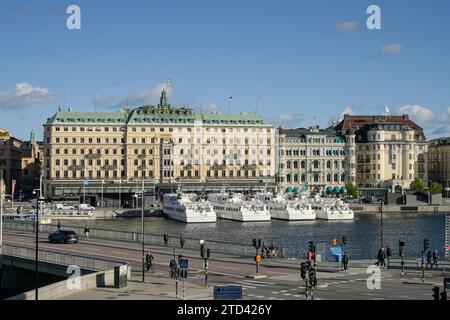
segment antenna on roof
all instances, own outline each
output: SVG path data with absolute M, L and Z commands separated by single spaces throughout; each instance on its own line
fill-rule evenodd
M 100 95 L 97 93 L 95 97 L 94 106 L 94 110 L 96 114 L 96 112 L 97 101 L 100 99 Z
M 228 100 L 228 112 L 226 113 L 230 114 L 230 106 L 232 102 L 233 98 L 231 95 Z
M 205 95 L 204 93 L 201 97 L 201 102 L 200 113 L 203 114 L 204 110 L 204 101 Z
M 64 110 L 66 107 L 67 94 L 65 93 L 64 93 Z
M 257 111 L 259 102 L 261 99 L 260 95 L 259 97 L 258 95 L 256 99 L 255 113 L 256 115 Z

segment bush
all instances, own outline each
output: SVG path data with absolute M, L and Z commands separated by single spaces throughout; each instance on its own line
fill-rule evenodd
M 357 187 L 352 184 L 353 183 L 349 183 L 346 185 L 347 193 L 347 194 L 351 195 L 353 198 L 357 198 L 358 196 L 358 191 Z
M 443 189 L 443 185 L 437 182 L 432 182 L 431 185 L 431 193 L 433 194 L 437 194 L 442 193 Z
M 425 185 L 422 179 L 417 179 L 417 178 L 411 183 L 410 187 L 411 189 L 416 191 L 423 192 L 425 188 Z

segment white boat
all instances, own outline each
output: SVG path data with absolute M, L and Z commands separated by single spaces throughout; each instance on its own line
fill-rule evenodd
M 354 212 L 350 209 L 346 203 L 339 199 L 332 199 L 316 198 L 312 203 L 312 207 L 315 211 L 318 219 L 329 220 L 350 220 L 354 219 Z
M 279 194 L 274 199 L 271 193 L 258 193 L 256 196 L 268 206 L 268 209 L 272 218 L 277 219 L 293 221 L 298 220 L 316 220 L 316 213 L 312 208 L 311 204 L 306 201 L 306 199 L 297 198 Z
M 195 194 L 172 193 L 164 195 L 164 212 L 169 218 L 187 223 L 196 223 L 215 222 L 217 218 L 212 205 L 207 201 L 203 199 L 199 200 Z
M 255 199 L 246 200 L 241 194 L 234 194 L 230 195 L 222 192 L 223 193 L 217 193 L 209 194 L 208 198 L 213 206 L 218 218 L 220 218 L 245 222 L 270 221 L 271 217 L 266 205 L 262 201 Z

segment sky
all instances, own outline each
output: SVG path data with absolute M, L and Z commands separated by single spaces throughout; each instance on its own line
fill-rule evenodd
M 127 102 L 131 106 L 157 103 L 160 92 L 170 78 L 169 102 L 173 105 L 226 113 L 229 97 L 233 97 L 230 107 L 231 112 L 257 112 L 275 124 L 290 127 L 327 126 L 345 113 L 358 114 L 387 114 L 408 114 L 424 128 L 427 138 L 450 136 L 450 0 L 370 0 L 291 0 L 270 1 L 260 0 L 130 0 L 126 1 L 90 0 L 86 1 L 44 0 L 36 1 L 2 0 L 0 6 L 0 126 L 19 138 L 28 140 L 30 131 L 34 129 L 38 138 L 42 137 L 43 123 L 61 108 L 72 107 L 74 111 L 116 111 Z M 381 11 L 381 30 L 369 30 L 366 25 L 368 5 L 377 4 Z M 78 5 L 81 11 L 81 30 L 68 30 L 66 23 L 70 15 L 65 12 L 70 5 Z

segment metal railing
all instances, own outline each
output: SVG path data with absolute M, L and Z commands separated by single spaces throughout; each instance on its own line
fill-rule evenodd
M 51 250 L 45 249 L 40 249 L 38 254 L 40 262 L 44 262 L 67 266 L 74 265 L 82 269 L 97 271 L 104 271 L 112 269 L 115 267 L 127 264 L 125 261 L 111 260 L 89 256 L 84 256 Z M 28 247 L 9 244 L 3 244 L 3 254 L 6 255 L 28 259 L 35 260 L 35 249 Z
M 251 244 L 247 245 L 246 244 L 204 239 L 209 249 L 213 252 L 243 256 L 255 256 L 255 249 Z M 133 232 L 104 229 L 90 228 L 89 238 L 103 240 L 129 242 L 142 243 L 142 234 L 139 232 Z M 150 245 L 173 248 L 181 248 L 179 235 L 170 235 L 167 244 L 164 243 L 163 234 L 145 233 L 144 237 L 146 245 Z M 5 220 L 4 223 L 4 230 L 33 232 L 33 222 L 14 222 Z M 187 249 L 200 250 L 200 239 L 183 237 L 185 241 L 184 248 Z M 40 233 L 49 234 L 54 232 L 58 229 L 56 224 L 40 224 Z M 84 236 L 84 227 L 68 225 L 64 224 L 63 228 L 75 231 L 80 237 Z M 289 256 L 287 251 L 282 247 L 275 247 L 275 251 L 276 257 L 283 258 Z

